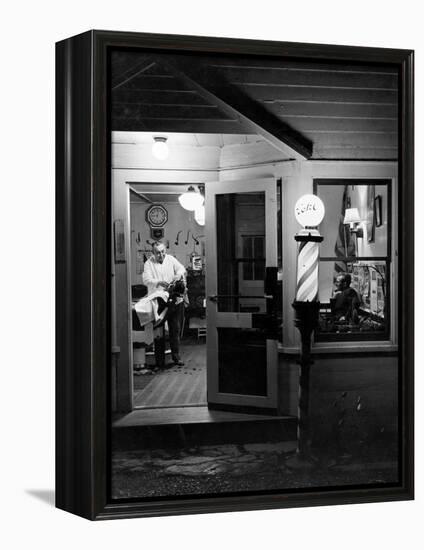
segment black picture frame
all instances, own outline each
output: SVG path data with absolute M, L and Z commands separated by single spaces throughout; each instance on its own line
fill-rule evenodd
M 375 214 L 375 223 L 376 227 L 380 227 L 383 225 L 382 210 L 382 196 L 378 194 L 375 198 L 374 202 Z
M 413 50 L 404 50 L 308 44 L 102 31 L 90 31 L 56 43 L 56 318 L 56 507 L 92 520 L 180 514 L 236 511 L 368 502 L 407 500 L 414 497 L 413 424 L 414 391 L 413 380 L 413 253 L 414 247 L 413 224 L 414 131 L 413 108 Z M 340 62 L 389 63 L 397 65 L 400 81 L 399 118 L 399 358 L 401 383 L 399 388 L 400 482 L 395 486 L 348 487 L 261 494 L 166 498 L 155 500 L 112 502 L 107 495 L 110 476 L 108 432 L 111 420 L 108 373 L 110 342 L 109 270 L 112 260 L 112 242 L 110 182 L 110 151 L 108 139 L 110 116 L 108 112 L 109 54 L 112 48 L 170 51 L 228 53 L 309 59 L 323 59 Z

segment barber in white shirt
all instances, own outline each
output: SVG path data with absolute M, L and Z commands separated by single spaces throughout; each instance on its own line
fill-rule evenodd
M 185 277 L 186 271 L 182 264 L 173 256 L 167 255 L 165 244 L 158 242 L 154 242 L 152 246 L 153 255 L 144 263 L 143 282 L 148 287 L 148 295 L 162 288 L 167 290 L 170 284 Z M 184 365 L 179 354 L 179 349 L 181 325 L 184 312 L 184 303 L 182 302 L 167 317 L 171 350 L 173 362 L 177 365 Z M 155 340 L 155 358 L 157 367 L 162 368 L 165 366 L 165 343 L 162 329 L 160 335 Z

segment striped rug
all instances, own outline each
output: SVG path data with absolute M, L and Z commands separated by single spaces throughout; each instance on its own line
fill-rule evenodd
M 134 391 L 134 406 L 138 408 L 163 407 L 174 407 L 204 405 L 206 404 L 206 348 L 205 344 L 181 345 L 181 355 L 182 359 L 186 364 L 182 367 L 173 366 L 163 371 L 142 375 L 150 380 L 143 389 Z

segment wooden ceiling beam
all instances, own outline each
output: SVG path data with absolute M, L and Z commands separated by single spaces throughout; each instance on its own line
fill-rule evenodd
M 116 90 L 124 85 L 128 85 L 129 82 L 146 71 L 157 63 L 150 57 L 144 58 L 141 62 L 137 62 L 128 69 L 122 73 L 112 81 L 112 91 Z
M 131 131 L 154 132 L 162 132 L 220 134 L 247 134 L 246 129 L 238 121 L 230 120 L 218 120 L 212 119 L 204 120 L 194 119 L 190 120 L 186 119 L 176 119 L 172 120 L 159 118 L 155 119 L 150 119 L 112 116 L 112 131 Z
M 241 85 L 235 89 L 254 97 L 256 101 L 261 101 L 273 103 L 288 101 L 302 101 L 325 102 L 363 104 L 391 104 L 396 103 L 398 92 L 391 90 L 383 90 L 348 88 L 314 87 L 302 86 L 278 86 L 270 85 L 266 86 L 258 85 Z
M 186 90 L 164 90 L 163 88 L 158 90 L 127 90 L 122 88 L 117 90 L 113 93 L 113 103 L 142 103 L 146 105 L 199 105 L 208 106 L 208 103 L 194 91 Z
M 309 135 L 309 132 L 349 132 L 397 132 L 398 124 L 396 119 L 376 119 L 358 118 L 318 117 L 314 118 L 304 117 L 289 117 L 283 114 L 282 117 L 285 120 L 293 121 L 297 129 L 306 135 Z
M 150 119 L 154 119 L 158 118 L 171 120 L 180 119 L 206 120 L 210 119 L 219 120 L 230 120 L 214 105 L 188 105 L 190 106 L 182 105 L 149 105 L 133 103 L 125 103 L 113 102 L 114 116 L 120 117 Z
M 266 103 L 267 108 L 277 116 L 285 117 L 294 117 L 298 116 L 307 118 L 324 117 L 351 118 L 384 119 L 397 119 L 398 113 L 397 104 L 389 105 L 339 103 L 329 102 L 324 103 L 318 102 L 307 102 L 297 101 L 287 102 L 281 101 L 281 102 Z
M 206 67 L 206 71 L 197 70 L 193 63 L 179 64 L 174 57 L 161 57 L 159 63 L 164 64 L 169 71 L 187 84 L 189 88 L 196 90 L 198 94 L 205 98 L 209 102 L 215 104 L 230 118 L 237 118 L 244 129 L 245 133 L 262 135 L 270 144 L 290 158 L 301 159 L 308 159 L 312 157 L 313 145 L 310 140 L 286 124 L 279 120 L 263 106 L 249 97 L 237 88 L 228 86 L 226 82 L 222 81 L 216 73 Z
M 230 58 L 213 57 L 205 58 L 205 62 L 211 67 L 222 69 L 247 69 L 245 70 L 256 69 L 260 70 L 267 69 L 282 71 L 293 70 L 317 72 L 350 73 L 363 74 L 398 75 L 398 68 L 394 65 L 372 65 L 350 64 L 343 62 L 324 63 L 316 60 L 310 62 L 285 58 L 272 59 L 259 56 L 255 58 L 239 58 L 235 61 Z
M 256 85 L 295 86 L 309 86 L 329 88 L 346 88 L 386 90 L 398 90 L 397 75 L 373 74 L 346 72 L 348 73 L 323 71 L 293 70 L 278 70 L 265 67 L 261 69 L 246 69 L 242 68 L 234 69 L 222 69 L 223 76 L 229 83 L 239 85 Z

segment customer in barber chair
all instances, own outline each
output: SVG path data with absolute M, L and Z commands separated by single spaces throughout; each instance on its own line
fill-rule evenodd
M 334 298 L 331 300 L 332 304 L 332 312 L 337 322 L 345 322 L 348 324 L 358 324 L 359 320 L 359 314 L 360 300 L 356 290 L 351 287 L 351 275 L 348 273 L 344 273 L 337 276 L 335 283 L 336 290 L 334 294 Z

